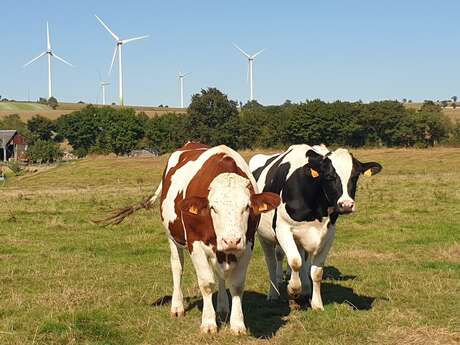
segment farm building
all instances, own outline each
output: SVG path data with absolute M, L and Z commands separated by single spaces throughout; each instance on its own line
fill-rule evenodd
M 7 161 L 10 159 L 17 160 L 24 156 L 27 149 L 27 142 L 25 137 L 20 134 L 15 130 L 0 130 L 0 161 Z

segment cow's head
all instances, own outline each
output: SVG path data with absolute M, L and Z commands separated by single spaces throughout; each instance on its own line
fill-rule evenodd
M 217 250 L 224 252 L 238 252 L 246 249 L 246 234 L 248 227 L 248 219 L 250 215 L 254 216 L 272 210 L 278 206 L 280 202 L 280 198 L 277 194 L 268 192 L 254 194 L 250 180 L 234 173 L 221 173 L 211 183 L 209 187 L 209 193 L 207 198 L 195 197 L 185 198 L 179 205 L 182 211 L 197 217 L 211 217 L 214 230 L 216 235 L 217 245 Z
M 307 171 L 314 179 L 318 179 L 325 194 L 332 211 L 342 214 L 346 214 L 355 211 L 355 196 L 358 178 L 362 174 L 365 176 L 372 176 L 378 173 L 382 170 L 382 166 L 378 163 L 374 162 L 362 163 L 355 158 L 345 149 L 340 148 L 323 156 L 311 150 L 307 152 L 308 159 Z

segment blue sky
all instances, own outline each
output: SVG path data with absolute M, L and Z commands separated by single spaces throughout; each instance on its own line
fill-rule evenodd
M 108 89 L 108 101 L 117 101 L 117 73 L 107 76 L 115 42 L 94 18 L 97 13 L 120 37 L 128 37 L 149 34 L 151 38 L 126 45 L 123 52 L 126 103 L 140 105 L 178 104 L 178 82 L 176 76 L 179 70 L 192 73 L 185 83 L 186 103 L 191 95 L 211 86 L 219 88 L 233 99 L 245 102 L 249 95 L 249 86 L 246 80 L 247 63 L 233 46 L 232 41 L 251 53 L 266 48 L 255 60 L 254 72 L 255 96 L 262 104 L 278 104 L 287 99 L 295 101 L 318 98 L 326 100 L 373 100 L 406 98 L 415 100 L 448 98 L 453 95 L 460 95 L 460 21 L 460 1 L 397 0 L 261 1 L 210 1 L 155 1 L 81 0 L 77 1 L 37 0 L 20 1 L 4 0 L 2 6 L 0 61 L 0 95 L 19 100 L 47 95 L 47 75 L 46 58 L 24 69 L 22 65 L 45 49 L 46 20 L 50 23 L 51 37 L 54 51 L 78 67 L 72 68 L 55 61 L 53 65 L 54 94 L 58 100 L 94 102 L 101 99 L 98 83 L 99 72 L 113 83 Z

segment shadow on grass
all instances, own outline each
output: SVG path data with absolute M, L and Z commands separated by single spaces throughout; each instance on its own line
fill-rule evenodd
M 246 325 L 249 330 L 251 335 L 258 338 L 270 338 L 275 335 L 278 330 L 288 321 L 284 319 L 290 314 L 290 309 L 287 303 L 282 300 L 279 302 L 269 302 L 266 295 L 253 291 L 245 291 L 243 298 L 243 311 Z M 184 302 L 186 306 L 185 311 L 187 312 L 197 307 L 201 312 L 203 308 L 203 301 L 200 295 L 193 297 L 185 297 Z M 151 306 L 161 306 L 170 304 L 172 298 L 169 294 L 154 301 Z M 229 322 L 229 315 L 218 315 L 218 325 L 220 326 Z M 215 308 L 217 304 L 217 293 L 213 293 L 213 302 Z M 227 289 L 227 291 L 231 309 L 231 297 Z
M 263 338 L 268 339 L 272 338 L 283 325 L 288 322 L 287 317 L 290 313 L 291 309 L 287 300 L 285 282 L 280 290 L 282 295 L 279 301 L 267 301 L 267 295 L 253 291 L 245 291 L 243 299 L 243 308 L 246 326 L 248 327 L 251 335 L 257 338 Z M 356 294 L 352 288 L 345 287 L 332 281 L 343 281 L 352 280 L 357 277 L 353 275 L 344 275 L 335 267 L 330 266 L 324 268 L 324 280 L 322 284 L 322 296 L 324 305 L 333 304 L 346 304 L 357 310 L 371 310 L 374 301 L 379 297 L 375 297 Z M 186 305 L 186 312 L 196 308 L 202 311 L 203 303 L 201 296 L 183 298 Z M 172 298 L 168 295 L 160 298 L 153 302 L 151 306 L 159 306 L 170 304 Z M 220 325 L 229 322 L 229 315 L 220 318 Z M 216 308 L 216 301 L 217 293 L 213 293 L 213 303 Z M 300 304 L 304 307 L 309 307 L 309 304 L 304 302 Z M 231 298 L 229 294 L 229 300 L 231 304 Z

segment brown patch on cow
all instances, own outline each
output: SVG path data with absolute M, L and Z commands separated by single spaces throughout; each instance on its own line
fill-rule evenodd
M 188 143 L 180 148 L 179 151 L 184 151 L 179 157 L 178 163 L 166 172 L 166 167 L 163 173 L 162 184 L 162 189 L 160 199 L 160 208 L 162 209 L 163 202 L 167 195 L 171 184 L 171 180 L 174 173 L 187 163 L 198 159 L 200 155 L 207 151 L 205 150 L 195 150 L 185 151 L 186 150 L 193 146 L 198 146 L 198 143 Z M 178 215 L 174 222 L 170 223 L 168 227 L 171 235 L 176 242 L 182 245 L 186 245 L 185 235 L 180 215 L 181 213 L 178 204 L 183 198 L 183 192 L 182 192 L 176 196 L 174 202 L 176 215 Z M 162 221 L 163 219 L 162 210 L 160 211 Z M 205 148 L 203 144 L 199 144 L 201 148 Z
M 184 193 L 182 192 L 175 197 L 174 203 L 175 213 L 179 216 L 168 227 L 171 235 L 176 242 L 182 245 L 186 245 L 191 253 L 194 241 L 201 241 L 210 246 L 216 251 L 216 237 L 211 216 L 209 212 L 203 212 L 197 215 L 187 212 L 180 212 L 179 203 L 184 199 Z M 208 158 L 190 181 L 186 189 L 185 194 L 188 197 L 199 197 L 207 199 L 209 192 L 209 186 L 216 176 L 222 173 L 235 173 L 249 180 L 247 174 L 240 169 L 234 159 L 224 153 L 218 153 Z M 188 162 L 197 160 L 210 147 L 199 143 L 188 142 L 177 151 L 183 151 L 180 155 L 177 164 L 171 167 L 163 172 L 163 185 L 160 200 L 161 207 L 171 185 L 172 176 Z M 254 238 L 260 217 L 251 210 L 248 222 L 248 227 L 246 235 L 247 242 L 254 244 Z M 254 188 L 249 182 L 248 186 L 251 196 L 255 193 Z M 226 257 L 224 261 L 233 260 L 233 258 Z
M 195 142 L 191 141 L 193 142 L 188 142 L 181 147 L 182 148 L 177 149 L 177 151 L 191 150 L 202 149 L 207 149 L 211 148 L 210 146 L 197 142 Z
M 185 233 L 182 224 L 181 216 L 181 212 L 178 206 L 179 202 L 184 199 L 183 198 L 183 191 L 176 196 L 174 203 L 175 211 L 178 216 L 174 221 L 169 223 L 168 227 L 170 234 L 177 243 L 184 246 L 186 245 Z
M 438 328 L 426 326 L 422 327 L 395 327 L 393 326 L 388 328 L 385 332 L 382 332 L 378 339 L 378 344 L 418 345 L 450 345 L 459 344 L 460 340 L 460 332 L 452 332 L 444 328 Z

